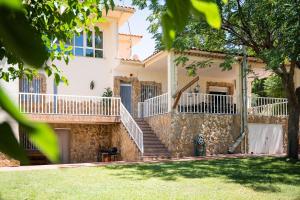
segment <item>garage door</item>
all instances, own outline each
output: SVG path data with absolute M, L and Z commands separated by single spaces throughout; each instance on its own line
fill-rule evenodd
M 248 137 L 249 149 L 249 153 L 258 154 L 282 154 L 283 152 L 283 132 L 282 125 L 278 124 L 249 124 L 249 133 Z

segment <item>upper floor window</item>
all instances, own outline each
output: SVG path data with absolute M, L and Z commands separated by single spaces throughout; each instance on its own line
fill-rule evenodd
M 87 32 L 81 32 L 80 35 L 76 35 L 73 39 L 72 41 L 66 42 L 67 47 L 68 46 L 73 46 L 73 50 L 72 51 L 73 55 L 78 56 L 92 57 L 99 58 L 103 58 L 103 32 L 99 32 L 97 33 L 94 31 L 89 31 Z

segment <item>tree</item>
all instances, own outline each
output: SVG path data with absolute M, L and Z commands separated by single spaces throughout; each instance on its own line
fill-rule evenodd
M 233 0 L 224 5 L 221 1 L 216 1 L 220 10 L 222 22 L 220 29 L 212 29 L 203 19 L 204 15 L 195 15 L 191 14 L 185 19 L 183 23 L 184 28 L 177 33 L 171 48 L 182 51 L 192 48 L 197 48 L 205 50 L 220 50 L 228 55 L 229 59 L 233 53 L 241 53 L 241 47 L 245 45 L 248 53 L 261 59 L 266 65 L 266 69 L 274 72 L 281 80 L 288 100 L 289 108 L 288 131 L 288 148 L 287 153 L 289 158 L 298 158 L 298 141 L 300 105 L 300 88 L 295 88 L 294 77 L 295 69 L 300 67 L 300 0 Z M 162 49 L 168 47 L 168 43 L 163 36 L 166 32 L 160 32 L 160 25 L 164 21 L 159 18 L 169 11 L 166 5 L 155 3 L 151 3 L 149 7 L 152 11 L 153 15 L 148 18 L 151 23 L 149 30 L 153 33 L 156 40 L 158 49 Z M 181 12 L 177 10 L 172 14 L 180 17 Z M 221 65 L 225 67 L 230 70 L 230 65 Z
M 262 79 L 257 78 L 253 81 L 252 88 L 252 93 L 253 93 L 261 97 L 271 97 L 282 98 L 286 98 L 286 96 L 283 84 L 281 78 L 277 75 L 274 74 L 266 78 L 262 78 Z
M 282 85 L 282 81 L 280 77 L 276 75 L 273 75 L 269 77 L 264 81 L 264 89 L 265 91 L 267 96 L 272 97 L 281 98 L 285 98 L 286 96 L 283 84 Z
M 48 76 L 53 75 L 57 85 L 62 79 L 67 85 L 67 79 L 62 74 L 58 66 L 56 66 L 50 61 L 57 60 L 64 60 L 67 64 L 71 56 L 68 52 L 72 49 L 64 44 L 81 31 L 90 27 L 93 27 L 96 23 L 103 22 L 102 13 L 104 8 L 107 14 L 109 9 L 114 7 L 114 2 L 111 0 L 87 0 L 83 1 L 79 0 L 27 0 L 23 1 L 19 0 L 0 0 L 0 60 L 5 59 L 10 66 L 7 70 L 0 66 L 0 78 L 6 81 L 10 81 L 25 76 L 30 80 L 36 75 L 38 71 L 45 71 Z M 59 160 L 59 155 L 57 139 L 52 129 L 45 124 L 33 122 L 20 114 L 17 108 L 8 97 L 3 89 L 0 86 L 0 108 L 9 115 L 28 131 L 29 138 L 51 161 L 56 162 Z M 0 126 L 0 151 L 8 155 L 13 158 L 26 162 L 27 160 L 25 152 L 19 145 L 8 122 L 3 122 Z M 96 27 L 95 31 L 100 31 Z

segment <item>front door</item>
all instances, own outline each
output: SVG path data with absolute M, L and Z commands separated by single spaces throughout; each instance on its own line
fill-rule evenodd
M 67 163 L 69 163 L 69 141 L 70 133 L 69 135 L 70 130 L 68 129 L 55 129 L 55 131 L 57 134 L 59 144 L 60 154 L 60 162 L 64 164 Z
M 120 93 L 121 101 L 125 107 L 128 111 L 130 114 L 132 110 L 131 100 L 132 86 L 131 84 L 121 84 L 120 87 Z

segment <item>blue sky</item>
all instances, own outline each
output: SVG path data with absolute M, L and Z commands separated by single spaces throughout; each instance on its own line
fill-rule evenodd
M 128 20 L 131 32 L 131 34 L 134 34 L 143 35 L 143 37 L 140 43 L 133 47 L 133 55 L 136 54 L 138 55 L 140 59 L 143 59 L 147 57 L 153 53 L 155 48 L 155 43 L 150 33 L 148 33 L 147 29 L 149 25 L 149 22 L 145 19 L 150 15 L 150 11 L 147 9 L 142 10 L 138 10 L 139 9 L 137 7 L 136 10 L 135 14 Z M 125 5 L 126 6 L 131 6 L 131 0 L 119 0 L 115 1 L 116 4 L 121 6 Z M 129 33 L 128 23 L 126 23 L 120 28 L 119 32 L 122 33 Z

